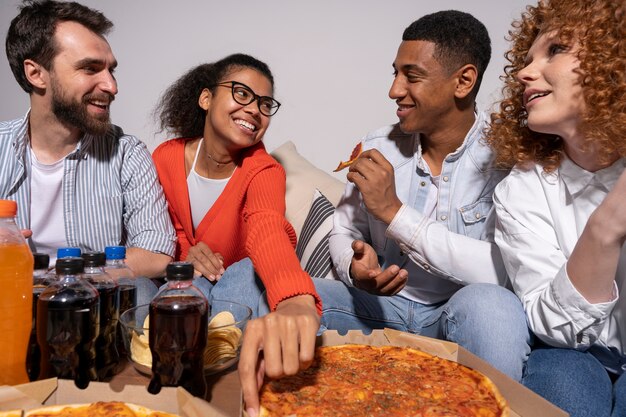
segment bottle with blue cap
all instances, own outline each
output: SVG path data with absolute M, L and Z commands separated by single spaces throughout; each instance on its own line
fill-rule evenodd
M 77 247 L 62 247 L 57 249 L 57 259 L 71 257 L 80 257 L 81 255 L 81 249 Z
M 82 257 L 85 263 L 83 277 L 98 290 L 100 301 L 100 329 L 98 337 L 96 341 L 96 368 L 99 381 L 107 381 L 114 376 L 118 364 L 120 360 L 119 354 L 116 345 L 116 337 L 119 315 L 118 285 L 104 269 L 105 261 L 105 253 L 94 251 L 82 253 Z
M 104 270 L 117 282 L 118 288 L 118 292 L 119 306 L 118 311 L 120 315 L 127 310 L 137 305 L 137 290 L 134 275 L 131 269 L 127 266 L 125 261 L 126 255 L 126 248 L 123 246 L 106 246 L 105 251 L 106 262 Z M 123 340 L 125 332 L 118 321 L 117 330 L 117 347 L 118 353 L 122 356 L 127 355 Z

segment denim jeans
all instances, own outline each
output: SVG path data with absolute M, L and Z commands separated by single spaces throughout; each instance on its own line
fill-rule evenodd
M 264 291 L 264 287 L 261 281 L 256 275 L 250 258 L 245 259 L 230 265 L 225 271 L 219 281 L 213 283 L 204 277 L 198 277 L 193 280 L 193 284 L 202 292 L 210 303 L 214 300 L 230 301 L 242 304 L 251 308 L 252 312 L 252 318 L 258 317 L 258 312 L 259 300 Z M 149 299 L 153 298 L 157 291 L 155 291 Z M 218 311 L 211 311 L 214 314 Z
M 321 325 L 323 329 L 333 329 L 343 333 L 351 329 L 359 329 L 365 332 L 386 327 L 454 342 L 480 357 L 502 372 L 517 381 L 521 380 L 523 367 L 530 351 L 530 336 L 521 302 L 511 291 L 493 284 L 475 284 L 464 287 L 455 293 L 447 302 L 433 305 L 426 305 L 398 296 L 377 296 L 333 280 L 313 279 L 323 303 L 323 311 Z
M 626 417 L 626 372 L 614 377 L 616 382 L 612 382 L 608 372 L 595 356 L 588 352 L 583 352 L 572 349 L 541 347 L 532 351 L 527 362 L 522 383 L 535 392 L 569 413 L 571 417 Z
M 136 277 L 134 281 L 136 288 L 136 305 L 140 305 L 149 304 L 152 299 L 158 290 L 157 286 L 153 283 L 151 279 L 144 277 Z

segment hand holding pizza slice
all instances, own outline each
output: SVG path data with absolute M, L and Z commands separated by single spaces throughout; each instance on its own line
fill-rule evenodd
M 353 164 L 362 152 L 362 144 L 360 141 L 354 148 L 351 153 L 350 157 L 348 161 L 341 161 L 337 167 L 333 172 L 337 172 L 342 170 L 348 167 Z

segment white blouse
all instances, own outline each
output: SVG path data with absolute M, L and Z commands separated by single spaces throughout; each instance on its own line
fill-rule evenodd
M 595 345 L 617 348 L 623 355 L 626 344 L 626 300 L 618 297 L 626 280 L 626 248 L 622 250 L 615 278 L 614 299 L 607 303 L 590 304 L 575 288 L 567 275 L 566 264 L 590 216 L 614 186 L 617 180 L 626 167 L 626 159 L 621 159 L 605 169 L 592 173 L 584 170 L 567 158 L 553 174 L 546 174 L 538 164 L 528 171 L 516 167 L 497 187 L 494 195 L 497 217 L 495 240 L 501 251 L 505 265 L 515 291 L 522 301 L 528 317 L 530 327 L 541 340 L 553 346 L 583 349 Z

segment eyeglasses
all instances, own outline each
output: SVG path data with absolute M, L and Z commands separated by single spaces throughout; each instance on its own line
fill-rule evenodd
M 219 86 L 231 88 L 232 97 L 238 104 L 246 106 L 256 100 L 260 112 L 264 115 L 269 117 L 275 114 L 278 110 L 281 104 L 273 98 L 268 96 L 258 96 L 251 88 L 244 84 L 236 81 L 226 81 L 215 85 Z

